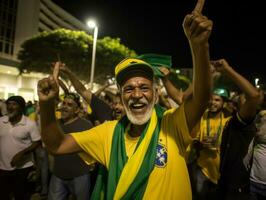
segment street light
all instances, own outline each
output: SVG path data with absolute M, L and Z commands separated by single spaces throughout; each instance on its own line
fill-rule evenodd
M 258 83 L 259 83 L 259 78 L 255 78 L 255 85 L 258 89 L 260 87 Z
M 92 91 L 93 87 L 94 71 L 95 67 L 95 63 L 96 51 L 96 47 L 98 32 L 98 28 L 95 22 L 96 21 L 90 20 L 87 23 L 88 27 L 90 28 L 94 28 L 93 41 L 92 59 L 91 65 L 91 69 L 90 84 L 90 88 Z

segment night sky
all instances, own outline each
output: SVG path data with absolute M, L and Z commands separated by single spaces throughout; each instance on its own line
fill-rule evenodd
M 139 54 L 146 53 L 154 53 L 171 55 L 173 60 L 173 67 L 178 68 L 187 67 L 191 67 L 191 57 L 188 43 L 182 29 L 182 22 L 184 17 L 187 13 L 191 12 L 197 0 L 146 1 L 144 0 L 127 1 L 109 0 L 110 1 L 76 0 L 52 0 L 58 5 L 85 23 L 87 19 L 93 18 L 97 21 L 99 28 L 99 38 L 109 36 L 114 38 L 119 37 L 122 43 L 135 51 Z M 266 15 L 263 4 L 263 0 L 242 1 L 238 0 L 205 0 L 205 6 L 202 13 L 214 21 L 213 31 L 210 40 L 211 59 L 225 58 L 236 70 L 252 81 L 256 77 L 266 80 L 266 75 L 265 70 L 266 64 L 266 51 L 265 47 L 266 43 Z

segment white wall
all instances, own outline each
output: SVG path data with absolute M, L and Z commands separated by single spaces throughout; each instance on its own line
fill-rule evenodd
M 20 45 L 27 39 L 38 33 L 39 12 L 40 8 L 40 0 L 18 0 L 18 5 L 16 23 L 15 39 L 14 52 L 15 57 L 20 49 Z
M 42 78 L 47 76 L 46 74 L 34 73 L 30 73 L 19 75 L 20 74 L 15 74 L 1 73 L 0 71 L 0 99 L 7 99 L 9 96 L 14 95 L 20 95 L 24 97 L 26 101 L 32 100 L 30 101 L 38 100 L 37 89 L 37 85 L 39 80 Z

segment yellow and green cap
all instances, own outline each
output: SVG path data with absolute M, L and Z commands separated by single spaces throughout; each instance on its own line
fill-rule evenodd
M 118 84 L 120 85 L 126 80 L 131 77 L 133 77 L 140 74 L 143 76 L 152 80 L 154 76 L 154 72 L 152 66 L 146 62 L 140 59 L 134 58 L 127 58 L 123 60 L 115 67 L 115 77 Z

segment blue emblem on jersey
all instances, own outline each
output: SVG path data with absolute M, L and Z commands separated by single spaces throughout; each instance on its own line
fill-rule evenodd
M 160 144 L 158 144 L 156 150 L 156 154 L 155 165 L 158 167 L 162 168 L 166 166 L 167 162 L 167 151 L 166 147 Z

